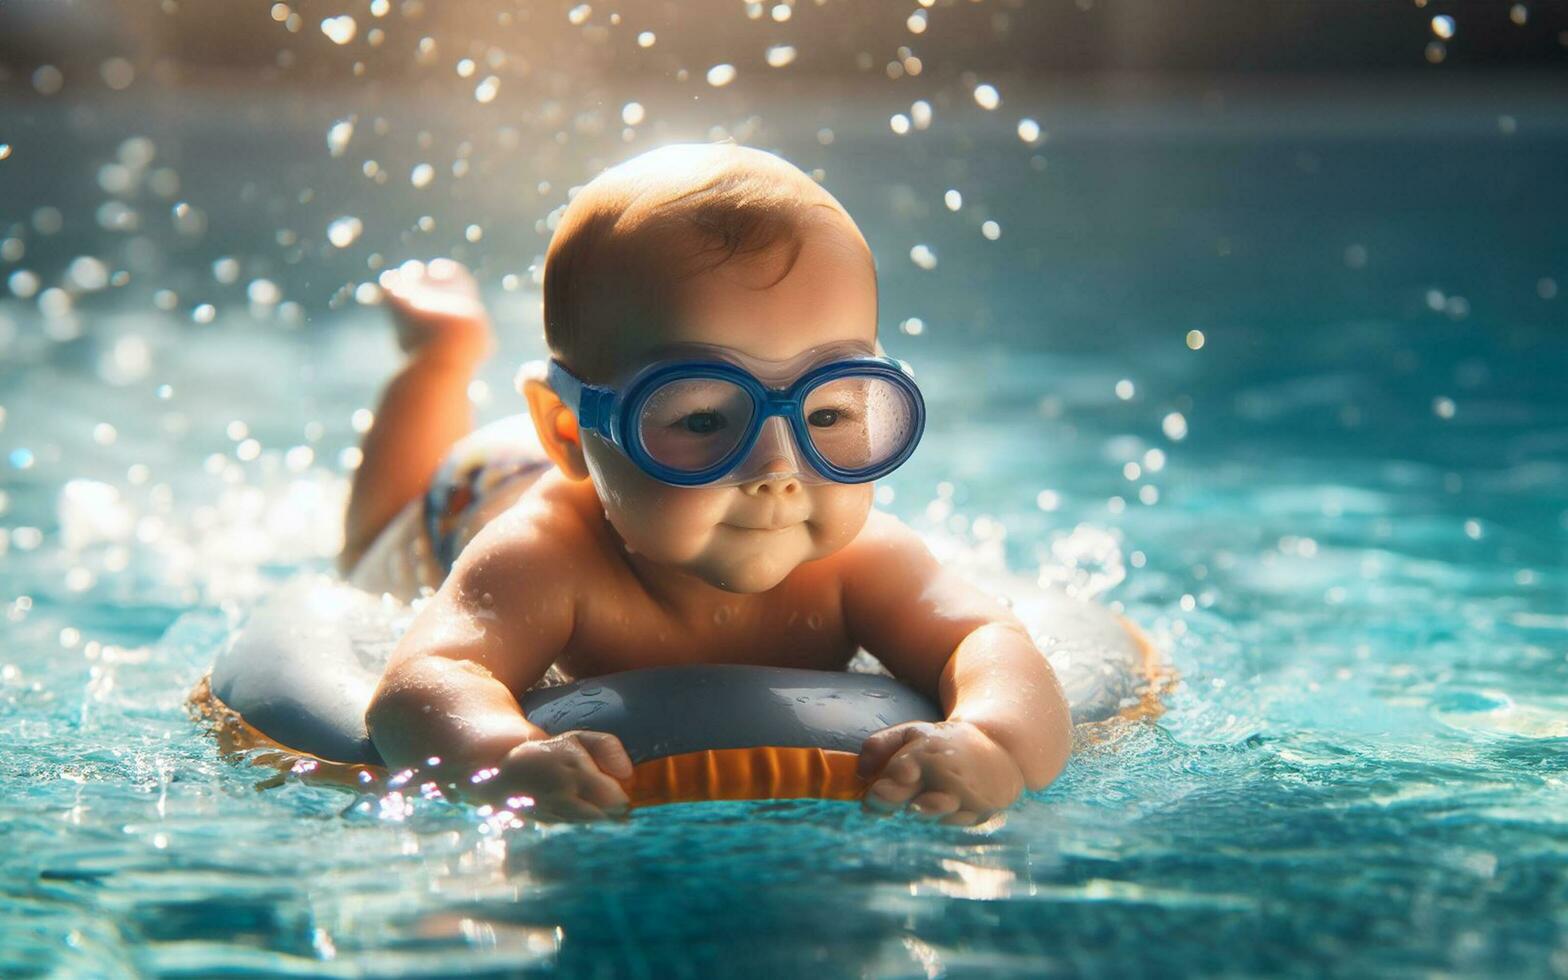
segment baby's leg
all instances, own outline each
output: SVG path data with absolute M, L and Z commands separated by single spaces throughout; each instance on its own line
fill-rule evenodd
M 388 384 L 361 447 L 364 457 L 355 475 L 346 519 L 345 546 L 338 563 L 344 572 L 351 571 L 384 528 L 411 501 L 423 494 L 450 447 L 470 431 L 473 417 L 467 389 L 477 365 L 492 349 L 490 325 L 471 275 L 456 262 L 440 258 L 428 264 L 411 262 L 381 275 L 380 283 L 397 328 L 399 343 L 409 356 L 406 366 Z

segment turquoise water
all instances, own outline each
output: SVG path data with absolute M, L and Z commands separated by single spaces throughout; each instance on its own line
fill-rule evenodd
M 1085 738 L 1064 778 L 979 832 L 871 819 L 839 803 L 722 804 L 642 810 L 626 825 L 505 829 L 439 801 L 402 808 L 295 781 L 258 790 L 269 769 L 221 761 L 182 703 L 247 607 L 289 577 L 330 567 L 355 419 L 397 360 L 378 313 L 344 300 L 369 251 L 429 255 L 503 194 L 495 185 L 443 205 L 441 239 L 401 240 L 395 229 L 418 207 L 393 199 L 386 218 L 324 154 L 325 116 L 243 121 L 217 104 L 96 114 L 0 109 L 0 134 L 16 145 L 74 145 L 80 155 L 0 162 L 0 235 L 28 243 L 0 277 L 31 268 L 52 283 L 78 254 L 134 270 L 127 285 L 76 295 L 74 321 L 10 295 L 0 305 L 0 975 L 448 974 L 940 976 L 1568 974 L 1568 315 L 1568 115 L 1549 89 L 1397 94 L 1360 109 L 1241 90 L 1220 108 L 1209 98 L 1046 105 L 1051 141 L 1033 152 L 1005 127 L 952 125 L 896 159 L 885 123 L 826 108 L 753 137 L 826 174 L 879 253 L 886 345 L 915 365 L 933 412 L 923 449 L 884 486 L 883 501 L 981 579 L 1042 578 L 1120 605 L 1159 638 L 1183 676 L 1162 718 Z M 474 393 L 485 418 L 516 410 L 506 383 L 515 362 L 539 354 L 531 204 L 462 247 L 492 291 L 505 349 Z M 95 226 L 98 169 L 136 135 L 149 137 L 208 215 L 206 236 L 183 240 L 154 192 L 141 197 L 144 246 Z M 275 230 L 293 226 L 318 240 L 337 213 L 366 216 L 360 251 L 311 247 L 293 264 Z M 251 309 L 244 287 L 264 276 L 298 307 Z M 37 230 L 40 203 L 64 216 L 58 234 Z M 923 242 L 940 260 L 928 271 L 907 258 Z M 232 283 L 212 263 L 232 254 L 242 266 Z M 317 188 L 318 204 L 294 204 L 301 182 Z

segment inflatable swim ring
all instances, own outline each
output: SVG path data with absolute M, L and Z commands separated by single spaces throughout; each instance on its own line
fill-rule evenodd
M 548 677 L 519 700 L 529 720 L 552 734 L 578 729 L 604 730 L 620 738 L 635 766 L 626 788 L 633 807 L 692 801 L 783 798 L 857 799 L 866 786 L 854 769 L 860 745 L 873 732 L 897 723 L 943 718 L 936 704 L 883 672 L 823 671 L 736 665 L 701 665 L 641 669 L 561 684 Z M 242 752 L 302 774 L 373 786 L 387 776 L 364 723 L 364 713 L 398 633 L 391 606 L 371 594 L 323 579 L 299 581 L 281 589 L 250 616 L 191 695 L 191 707 L 212 726 L 225 753 Z M 1151 644 L 1136 627 L 1099 606 L 1048 593 L 1032 599 L 1029 620 L 1050 623 L 1049 657 L 1068 695 L 1075 725 L 1159 713 L 1158 696 L 1166 675 Z

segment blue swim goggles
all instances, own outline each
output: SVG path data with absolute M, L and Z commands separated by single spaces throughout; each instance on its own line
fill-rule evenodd
M 859 343 L 814 349 L 788 361 L 766 361 L 720 346 L 684 344 L 614 387 L 588 384 L 553 359 L 548 364 L 547 383 L 576 415 L 580 431 L 593 432 L 610 442 L 647 474 L 664 483 L 684 487 L 744 484 L 768 475 L 793 475 L 807 482 L 866 483 L 891 472 L 909 458 L 923 433 L 925 411 L 922 397 L 906 366 L 892 358 L 874 355 Z

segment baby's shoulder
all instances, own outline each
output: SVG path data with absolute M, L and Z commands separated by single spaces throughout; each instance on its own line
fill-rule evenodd
M 452 571 L 453 577 L 529 581 L 532 589 L 543 581 L 562 588 L 569 585 L 575 573 L 590 567 L 603 547 L 594 519 L 598 512 L 588 509 L 578 488 L 550 473 L 479 530 L 463 550 Z
M 929 550 L 920 535 L 898 518 L 884 511 L 872 509 L 860 532 L 841 551 L 838 556 L 845 571 L 854 574 L 874 573 L 880 568 L 889 567 L 911 559 L 929 556 Z

